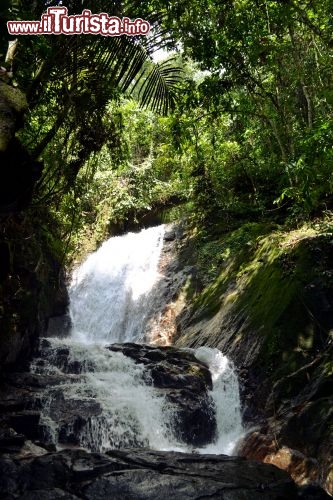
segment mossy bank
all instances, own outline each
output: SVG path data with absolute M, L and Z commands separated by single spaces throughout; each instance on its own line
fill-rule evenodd
M 272 462 L 289 471 L 298 482 L 316 481 L 332 492 L 333 475 L 331 454 L 333 433 L 332 398 L 333 365 L 332 358 L 333 332 L 333 222 L 329 217 L 324 221 L 290 230 L 272 223 L 246 223 L 235 229 L 221 234 L 212 233 L 200 234 L 192 233 L 183 252 L 183 258 L 188 259 L 190 254 L 194 268 L 186 289 L 188 306 L 178 318 L 178 337 L 175 345 L 193 347 L 204 345 L 219 348 L 233 359 L 238 369 L 241 381 L 244 419 L 249 428 L 255 426 L 244 441 L 242 453 L 249 457 Z

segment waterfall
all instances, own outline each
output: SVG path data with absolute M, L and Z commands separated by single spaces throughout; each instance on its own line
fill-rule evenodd
M 189 447 L 177 439 L 174 432 L 175 410 L 170 401 L 150 383 L 142 364 L 137 364 L 120 352 L 114 352 L 104 347 L 113 343 L 136 342 L 148 342 L 149 337 L 147 327 L 158 305 L 154 299 L 159 282 L 163 279 L 158 270 L 159 261 L 163 245 L 164 225 L 119 237 L 110 238 L 79 267 L 74 272 L 69 289 L 72 332 L 68 338 L 49 338 L 45 340 L 39 356 L 32 363 L 31 370 L 50 378 L 50 386 L 41 397 L 41 421 L 46 441 L 59 445 L 72 442 L 93 451 L 106 451 L 113 448 L 126 448 L 134 446 L 145 446 L 159 450 L 189 451 Z M 240 408 L 238 381 L 232 364 L 219 350 L 202 347 L 193 351 L 196 358 L 208 366 L 212 374 L 213 386 L 211 397 L 214 402 L 217 425 L 217 437 L 214 443 L 195 450 L 201 453 L 224 453 L 231 454 L 237 441 L 243 432 Z
M 221 454 L 219 453 L 231 454 L 243 432 L 238 380 L 234 367 L 230 360 L 225 356 L 217 348 L 200 347 L 195 350 L 195 357 L 208 365 L 212 375 L 213 387 L 212 394 L 216 409 L 217 432 L 217 440 L 202 449 L 202 453 L 206 453 Z
M 70 301 L 70 312 L 73 326 L 72 337 L 88 342 L 90 341 L 106 343 L 131 341 L 136 342 L 144 340 L 146 323 L 154 309 L 153 288 L 158 279 L 158 263 L 163 243 L 164 225 L 143 230 L 139 233 L 129 233 L 124 236 L 114 237 L 105 242 L 98 251 L 91 254 L 83 264 L 74 272 L 69 291 Z
M 76 433 L 80 445 L 94 451 L 106 451 L 112 448 L 126 448 L 134 446 L 149 446 L 155 449 L 163 449 L 172 447 L 172 433 L 168 427 L 172 417 L 172 408 L 151 386 L 144 383 L 144 368 L 121 353 L 108 351 L 101 343 L 88 343 L 71 339 L 47 339 L 50 344 L 47 350 L 47 365 L 41 367 L 38 359 L 34 361 L 33 371 L 49 375 L 58 374 L 65 375 L 61 384 L 50 388 L 44 396 L 42 417 L 42 423 L 47 430 L 49 441 L 57 443 L 60 439 L 64 442 L 71 442 L 70 435 Z M 80 416 L 80 407 L 84 406 L 84 412 L 90 416 L 86 424 L 80 429 L 73 429 L 66 421 L 61 426 L 58 421 L 72 412 L 68 406 L 69 402 Z M 70 355 L 62 365 L 59 355 L 65 349 Z M 65 407 L 62 407 L 64 397 Z M 75 423 L 76 427 L 81 423 Z

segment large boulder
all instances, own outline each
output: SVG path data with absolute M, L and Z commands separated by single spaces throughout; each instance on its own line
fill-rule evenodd
M 120 352 L 146 367 L 146 380 L 165 394 L 167 399 L 177 408 L 177 420 L 176 435 L 181 441 L 194 446 L 201 446 L 213 441 L 216 433 L 216 426 L 214 405 L 209 391 L 212 387 L 212 381 L 210 371 L 204 364 L 197 360 L 192 352 L 171 347 L 155 347 L 130 343 L 124 344 L 114 344 L 108 348 L 116 352 Z

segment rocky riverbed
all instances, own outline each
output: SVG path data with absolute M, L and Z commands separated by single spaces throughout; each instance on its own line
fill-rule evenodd
M 53 446 L 79 445 L 83 430 L 91 425 L 92 419 L 105 419 L 101 403 L 94 393 L 88 393 L 94 389 L 86 384 L 86 378 L 98 369 L 90 359 L 79 360 L 74 358 L 70 348 L 65 345 L 55 346 L 47 339 L 43 339 L 33 364 L 33 372 L 12 373 L 7 376 L 1 390 L 0 420 L 3 435 L 0 446 L 4 452 L 13 445 L 21 445 L 24 437 Z M 125 356 L 144 368 L 142 372 L 134 373 L 135 378 L 142 377 L 145 383 L 154 388 L 157 398 L 161 398 L 167 406 L 172 406 L 174 417 L 173 433 L 180 442 L 194 447 L 204 445 L 214 440 L 216 433 L 216 425 L 214 405 L 211 396 L 212 382 L 209 368 L 196 359 L 193 353 L 171 347 L 158 348 L 139 344 L 126 343 L 107 346 L 99 349 L 99 356 L 109 351 L 111 357 L 105 359 L 111 363 L 116 358 L 118 370 L 132 369 L 132 365 L 120 364 Z M 114 410 L 114 415 L 110 414 L 110 425 L 120 417 Z M 139 435 L 131 444 L 138 445 Z M 53 423 L 47 429 L 49 421 Z M 17 437 L 13 432 L 19 433 Z
M 89 453 L 83 450 L 65 450 L 55 453 L 48 453 L 39 457 L 28 456 L 17 460 L 7 456 L 0 458 L 0 467 L 2 474 L 0 481 L 0 492 L 3 499 L 10 500 L 15 498 L 35 500 L 75 499 L 100 500 L 110 499 L 117 500 L 163 500 L 171 497 L 177 500 L 191 499 L 196 500 L 202 499 L 249 500 L 259 499 L 266 500 L 324 499 L 326 496 L 312 496 L 307 492 L 298 489 L 287 474 L 273 466 L 258 463 L 235 457 L 185 454 L 172 452 L 160 452 L 143 449 L 109 451 L 107 454 Z
M 273 466 L 229 456 L 155 451 L 143 447 L 137 448 L 135 441 L 130 449 L 111 449 L 104 453 L 93 452 L 80 448 L 79 433 L 90 419 L 101 414 L 101 407 L 96 400 L 66 400 L 63 391 L 66 376 L 74 385 L 84 372 L 83 367 L 70 356 L 69 348 L 56 348 L 47 340 L 42 340 L 35 363 L 41 371 L 14 373 L 7 376 L 1 386 L 0 425 L 0 496 L 7 500 L 18 498 L 27 500 L 60 499 L 166 499 L 171 495 L 177 500 L 211 498 L 233 500 L 265 499 L 269 500 L 320 499 L 329 498 L 319 487 L 298 488 L 286 473 Z M 212 440 L 216 432 L 216 425 L 210 391 L 212 384 L 211 376 L 207 366 L 196 359 L 193 353 L 171 347 L 153 347 L 128 343 L 111 345 L 106 348 L 118 356 L 126 356 L 145 368 L 146 382 L 165 394 L 166 398 L 177 408 L 177 426 L 176 433 L 181 441 L 194 447 Z M 58 435 L 56 443 L 46 439 L 45 420 L 41 419 L 41 406 L 46 389 L 53 391 L 53 398 L 49 403 L 49 417 L 58 422 Z M 59 371 L 48 375 L 42 370 L 50 358 Z

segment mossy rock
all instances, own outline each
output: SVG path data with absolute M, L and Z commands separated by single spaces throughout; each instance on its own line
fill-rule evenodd
M 9 85 L 2 81 L 0 81 L 0 152 L 6 151 L 9 143 L 16 131 L 18 123 L 18 119 L 28 107 L 27 101 L 25 95 L 20 90 Z
M 0 102 L 5 100 L 10 107 L 14 109 L 18 113 L 22 113 L 27 109 L 28 105 L 26 97 L 21 90 L 12 86 L 7 84 L 0 80 Z
M 238 364 L 255 365 L 268 373 L 275 371 L 278 377 L 295 370 L 326 343 L 328 333 L 333 326 L 333 289 L 328 281 L 331 269 L 333 277 L 333 235 L 318 235 L 310 230 L 288 232 L 280 229 L 271 230 L 272 226 L 261 224 L 247 224 L 232 233 L 221 238 L 219 243 L 221 255 L 228 255 L 220 265 L 220 272 L 215 280 L 194 299 L 178 341 L 179 345 L 185 345 L 181 340 L 186 337 L 186 344 L 197 346 L 198 342 L 196 325 L 200 324 L 200 342 L 227 350 Z M 243 352 L 250 347 L 254 353 L 252 357 Z

